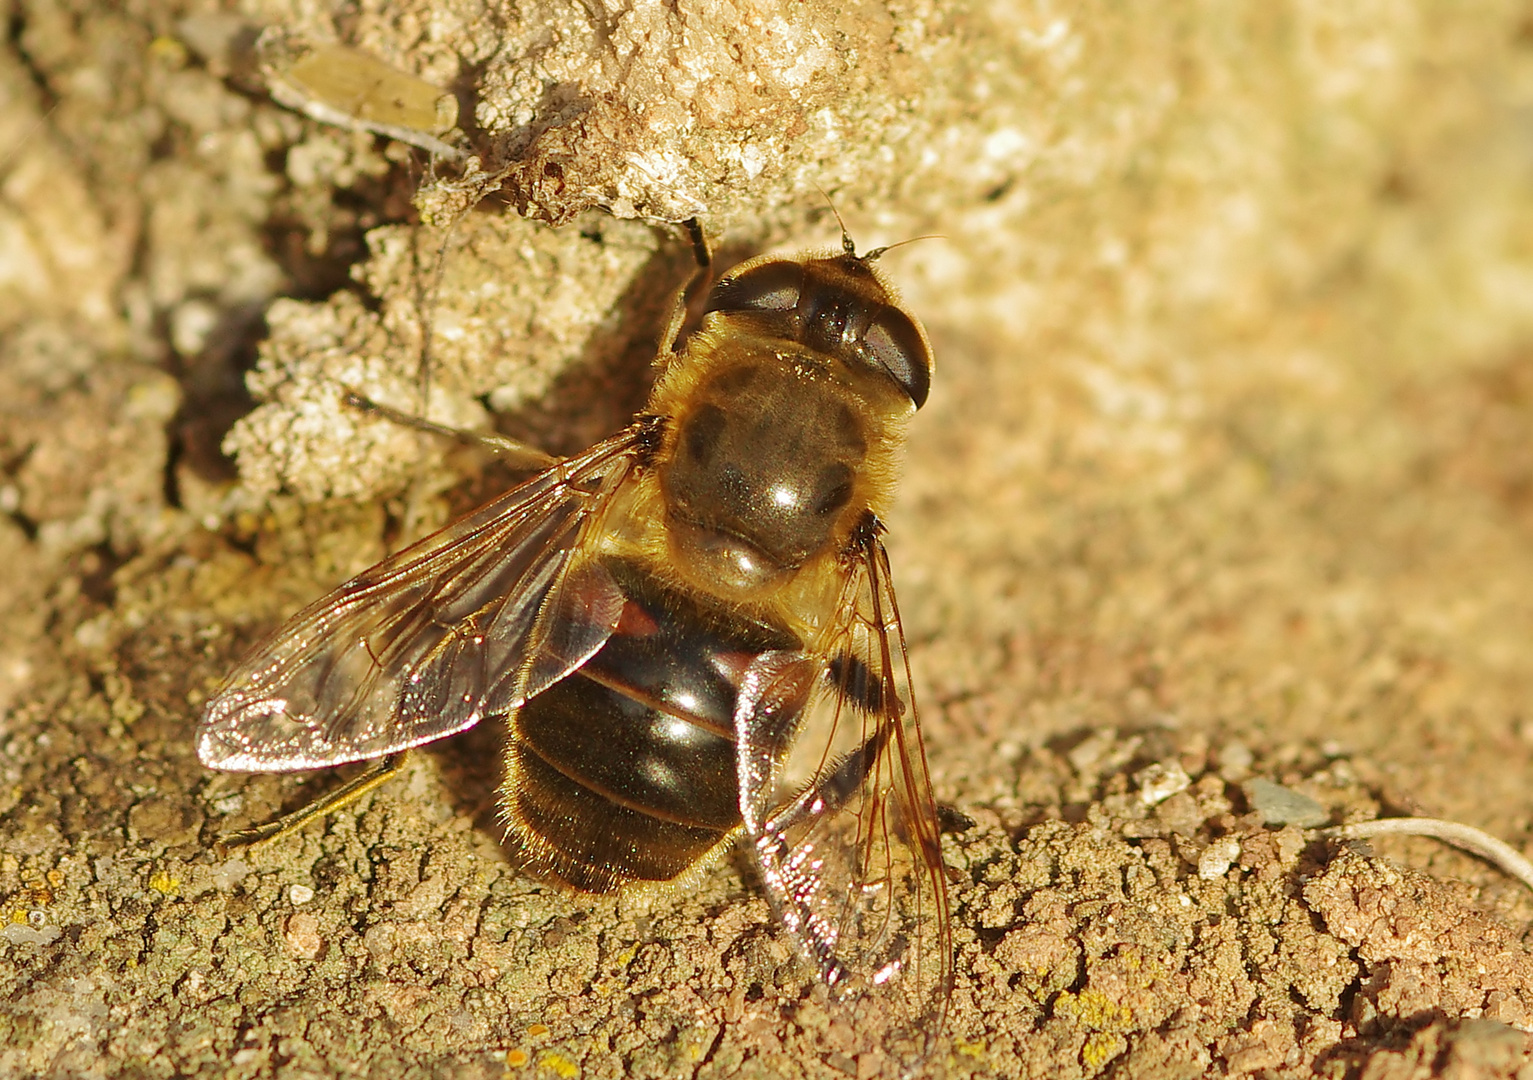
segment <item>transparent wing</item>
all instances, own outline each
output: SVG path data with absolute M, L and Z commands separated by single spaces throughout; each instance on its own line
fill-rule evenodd
M 198 755 L 206 766 L 236 771 L 284 771 L 328 766 L 390 754 L 467 729 L 487 715 L 503 714 L 584 662 L 610 634 L 623 600 L 615 587 L 595 565 L 570 567 L 584 529 L 596 527 L 633 466 L 643 427 L 637 425 L 579 455 L 557 464 L 457 522 L 372 567 L 295 616 L 242 662 L 204 710 L 199 730 Z M 540 612 L 556 604 L 577 617 L 540 620 Z
M 748 680 L 736 720 L 742 814 L 750 847 L 778 917 L 827 984 L 846 997 L 865 997 L 872 1018 L 910 1032 L 927 1049 L 942 1025 L 952 982 L 952 940 L 938 823 L 914 701 L 904 639 L 878 524 L 872 520 L 854 542 L 826 670 L 802 723 L 791 720 L 792 679 L 776 674 L 773 663 L 786 670 L 792 663 L 764 655 L 756 678 Z

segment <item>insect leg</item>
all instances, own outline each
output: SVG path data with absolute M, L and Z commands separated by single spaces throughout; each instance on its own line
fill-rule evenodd
M 888 729 L 880 729 L 863 742 L 858 748 L 844 755 L 816 782 L 791 803 L 784 806 L 765 826 L 769 832 L 781 833 L 793 828 L 809 818 L 835 814 L 859 791 L 888 740 Z
M 681 332 L 688 320 L 689 302 L 705 295 L 712 280 L 712 251 L 699 219 L 693 217 L 683 223 L 689 237 L 697 267 L 692 277 L 671 295 L 671 314 L 661 340 L 658 362 L 662 364 L 681 346 Z
M 232 848 L 256 845 L 287 835 L 356 801 L 376 788 L 402 770 L 407 757 L 407 750 L 381 757 L 375 765 L 333 791 L 319 797 L 303 807 L 261 825 L 231 833 L 218 840 L 217 847 L 221 854 Z
M 345 400 L 347 405 L 360 411 L 380 415 L 398 424 L 481 447 L 508 459 L 515 468 L 542 469 L 556 463 L 559 459 L 527 444 L 498 435 L 490 435 L 447 426 L 406 413 L 368 398 L 357 391 L 347 388 Z

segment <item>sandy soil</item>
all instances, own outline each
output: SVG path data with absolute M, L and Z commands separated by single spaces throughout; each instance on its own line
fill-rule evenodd
M 1317 826 L 1413 813 L 1472 823 L 1527 851 L 1533 840 L 1533 23 L 1513 2 L 1282 3 L 1244 14 L 1204 5 L 879 3 L 429 4 L 15 0 L 0 61 L 0 972 L 0 1073 L 9 1076 L 887 1076 L 897 1063 L 812 986 L 737 859 L 677 895 L 597 901 L 553 891 L 507 864 L 493 815 L 498 731 L 476 731 L 426 752 L 380 793 L 302 835 L 220 859 L 217 835 L 300 804 L 333 777 L 210 774 L 191 747 L 199 707 L 241 653 L 303 603 L 507 482 L 484 458 L 342 407 L 340 382 L 451 423 L 490 426 L 567 453 L 616 428 L 642 399 L 667 294 L 686 277 L 690 252 L 671 222 L 700 213 L 727 257 L 837 242 L 823 187 L 864 246 L 939 232 L 884 259 L 939 351 L 933 399 L 916 421 L 891 546 L 940 802 L 951 808 L 958 978 L 944 1040 L 919 1071 L 934 1076 L 1491 1078 L 1533 1075 L 1533 894 L 1485 863 L 1427 840 L 1326 841 Z M 341 42 L 456 102 L 459 129 L 433 134 L 507 172 L 491 198 L 411 145 L 307 117 L 267 95 L 278 55 L 252 48 L 262 26 L 297 50 Z

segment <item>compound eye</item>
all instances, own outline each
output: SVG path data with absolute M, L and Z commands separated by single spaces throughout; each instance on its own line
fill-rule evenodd
M 784 260 L 771 260 L 721 280 L 710 293 L 706 311 L 790 313 L 798 306 L 804 282 L 804 268 L 802 263 Z
M 898 309 L 886 306 L 870 324 L 862 337 L 863 352 L 866 358 L 890 376 L 907 393 L 917 409 L 923 405 L 929 393 L 932 363 L 929 347 L 922 332 L 911 319 Z

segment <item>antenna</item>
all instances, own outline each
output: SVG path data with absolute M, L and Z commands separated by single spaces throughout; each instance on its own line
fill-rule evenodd
M 890 250 L 922 240 L 937 239 L 948 239 L 943 234 L 925 234 L 872 249 L 862 256 L 857 255 L 855 246 L 844 221 L 830 195 L 817 184 L 815 186 L 825 200 L 836 220 L 840 229 L 844 254 L 865 263 L 871 263 Z
M 870 250 L 867 254 L 861 257 L 865 261 L 869 262 L 896 248 L 924 240 L 945 240 L 949 238 L 942 234 L 924 234 L 919 236 L 906 239 Z
M 843 219 L 830 195 L 816 183 L 816 188 L 825 200 L 837 222 L 841 233 L 843 253 L 855 259 L 860 257 L 856 254 L 855 244 L 850 235 Z

